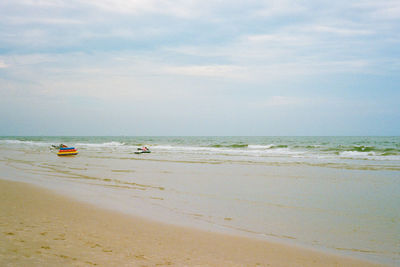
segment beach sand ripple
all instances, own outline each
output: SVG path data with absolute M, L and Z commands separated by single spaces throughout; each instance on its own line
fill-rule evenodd
M 0 180 L 0 266 L 379 266 L 368 263 L 343 257 L 339 257 L 289 246 L 244 238 L 206 232 L 154 222 L 99 209 L 55 194 L 49 191 L 26 184 Z

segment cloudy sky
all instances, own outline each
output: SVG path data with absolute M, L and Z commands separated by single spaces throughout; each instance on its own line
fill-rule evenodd
M 1 0 L 0 6 L 0 135 L 400 135 L 400 0 L 339 0 L 333 1 L 319 0 L 299 1 L 285 0 L 228 0 L 7 0 Z

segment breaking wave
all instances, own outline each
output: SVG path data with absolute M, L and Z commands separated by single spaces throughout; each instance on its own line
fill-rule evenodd
M 139 147 L 145 145 L 155 152 L 161 152 L 164 156 L 170 153 L 180 155 L 184 157 L 200 157 L 204 155 L 208 157 L 236 157 L 240 156 L 247 160 L 260 160 L 273 157 L 277 157 L 284 161 L 288 159 L 308 159 L 334 161 L 342 159 L 388 161 L 400 161 L 400 137 L 104 137 L 86 136 L 84 137 L 0 137 L 0 146 L 17 146 L 22 148 L 26 146 L 48 147 L 62 143 L 88 151 L 100 151 L 116 153 L 131 153 Z
M 118 142 L 114 141 L 110 142 L 102 143 L 76 143 L 75 146 L 90 147 L 120 147 L 125 146 L 125 143 Z

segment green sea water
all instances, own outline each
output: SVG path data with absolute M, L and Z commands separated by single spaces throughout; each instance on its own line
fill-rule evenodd
M 70 137 L 0 137 L 0 145 L 22 145 L 29 146 L 33 149 L 42 149 L 51 145 L 63 143 L 71 146 L 75 146 L 81 150 L 96 150 L 107 153 L 111 151 L 110 157 L 126 156 L 137 148 L 145 145 L 149 147 L 155 152 L 154 156 L 166 157 L 172 160 L 177 160 L 215 162 L 252 162 L 256 164 L 300 164 L 338 168 L 377 170 L 400 170 L 400 137 L 286 137 L 232 137 L 226 136 L 204 137 L 161 137 L 153 136 L 149 137 L 103 136 Z
M 33 183 L 103 207 L 170 223 L 248 236 L 254 238 L 285 242 L 400 266 L 400 137 L 174 137 L 99 137 L 95 136 L 75 137 L 19 137 L 0 137 L 0 162 L 1 178 Z M 80 152 L 76 157 L 57 157 L 57 151 L 50 146 L 62 143 L 74 147 Z M 146 154 L 135 154 L 138 148 L 145 145 L 149 147 L 152 153 Z

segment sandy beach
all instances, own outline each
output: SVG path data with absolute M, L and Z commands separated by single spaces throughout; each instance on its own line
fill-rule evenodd
M 379 266 L 379 265 L 291 246 L 208 232 L 154 222 L 105 210 L 58 195 L 48 190 L 23 183 L 0 180 L 0 214 L 1 218 L 0 229 L 0 266 L 90 266 L 94 265 L 105 266 L 270 266 Z

